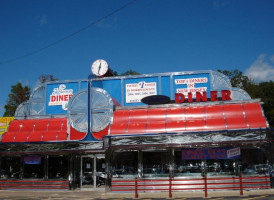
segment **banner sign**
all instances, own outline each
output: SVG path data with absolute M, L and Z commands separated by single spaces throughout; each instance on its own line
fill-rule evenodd
M 47 98 L 46 113 L 49 114 L 64 114 L 67 112 L 67 108 L 68 102 L 73 95 L 78 89 L 78 84 L 77 82 L 73 83 L 72 81 L 72 83 L 52 84 L 48 84 L 47 87 L 47 95 L 46 100 Z
M 155 82 L 150 82 L 142 81 L 138 83 L 136 83 L 126 84 L 126 103 L 137 103 L 141 102 L 141 99 L 148 96 L 157 95 L 157 83 Z
M 210 97 L 210 77 L 208 73 L 204 73 L 200 74 L 194 74 L 184 75 L 174 76 L 174 83 L 175 93 L 179 93 L 183 94 L 187 99 L 188 97 L 189 92 L 190 93 L 192 94 L 192 98 L 196 98 L 196 92 L 200 92 L 201 93 L 205 92 L 207 93 L 207 97 Z
M 9 124 L 14 118 L 15 117 L 0 117 L 0 134 L 4 134 L 7 130 L 7 128 Z
M 41 157 L 39 156 L 25 156 L 24 159 L 24 164 L 41 164 Z
M 212 148 L 210 149 L 183 149 L 182 152 L 182 160 L 198 160 L 217 159 L 233 159 L 240 158 L 241 154 L 240 152 L 240 148 Z

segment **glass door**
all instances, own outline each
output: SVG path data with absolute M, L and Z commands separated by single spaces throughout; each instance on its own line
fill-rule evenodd
M 87 188 L 93 188 L 94 182 L 94 160 L 93 156 L 82 156 L 81 161 L 81 187 L 82 189 Z

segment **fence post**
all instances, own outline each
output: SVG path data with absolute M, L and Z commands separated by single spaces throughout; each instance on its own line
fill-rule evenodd
M 208 176 L 204 175 L 204 179 L 205 191 L 205 197 L 207 198 L 208 197 L 207 188 L 207 177 Z
M 169 180 L 169 198 L 172 198 L 172 179 L 170 175 Z
M 241 173 L 239 173 L 240 187 L 240 195 L 243 196 L 243 190 L 242 177 Z
M 139 198 L 138 197 L 138 186 L 137 177 L 135 177 L 135 199 Z

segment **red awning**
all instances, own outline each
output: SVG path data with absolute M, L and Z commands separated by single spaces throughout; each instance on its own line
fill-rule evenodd
M 101 131 L 96 133 L 92 133 L 92 136 L 97 139 L 102 139 L 103 136 L 108 135 L 125 135 L 148 134 L 166 133 L 189 132 L 225 131 L 234 130 L 263 129 L 269 128 L 263 113 L 260 103 L 243 103 L 241 104 L 230 104 L 214 105 L 186 107 L 176 107 L 178 106 L 163 108 L 148 108 L 138 109 L 116 110 L 114 113 L 112 124 Z M 78 141 L 84 139 L 87 133 L 81 133 L 70 127 L 69 136 L 67 129 L 67 118 L 52 118 L 50 119 L 39 119 L 13 120 L 10 124 L 7 132 L 2 137 L 1 143 L 36 142 L 50 142 L 73 141 Z
M 268 125 L 263 113 L 260 103 L 244 103 L 242 104 L 233 104 L 213 105 L 189 107 L 152 108 L 125 110 L 118 110 L 114 112 L 113 122 L 110 128 L 110 135 L 121 135 L 125 134 L 129 135 L 134 134 L 169 133 L 179 132 L 216 131 L 238 130 L 249 129 L 264 129 L 268 127 Z
M 3 143 L 7 143 L 30 142 L 50 142 L 67 141 L 68 136 L 67 133 L 67 118 L 52 118 L 50 119 L 39 119 L 17 120 L 13 120 L 10 124 L 7 133 L 3 134 L 1 142 Z M 79 140 L 85 137 L 86 133 L 82 133 L 72 130 L 71 132 L 72 140 Z

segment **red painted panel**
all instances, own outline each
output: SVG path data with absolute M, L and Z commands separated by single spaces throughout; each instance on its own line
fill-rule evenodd
M 226 118 L 227 126 L 228 129 L 246 129 L 248 128 L 246 119 L 244 117 L 238 118 L 235 116 L 235 118 Z
M 3 134 L 1 142 L 4 143 L 9 143 L 14 141 L 15 134 L 18 132 L 7 132 Z
M 70 125 L 70 140 L 80 140 L 84 139 L 87 134 L 88 133 L 85 133 L 79 132 L 72 127 Z
M 243 104 L 243 106 L 245 113 L 246 117 L 250 117 L 254 116 L 259 117 L 263 116 L 262 111 L 261 105 L 258 103 L 246 103 L 248 104 Z
M 167 108 L 167 119 L 168 123 L 170 121 L 185 121 L 185 108 L 180 107 L 176 108 L 178 107 L 174 108 Z
M 137 109 L 135 110 L 131 110 L 130 113 L 130 122 L 128 123 L 147 123 L 147 117 L 148 113 L 147 109 Z
M 50 119 L 48 127 L 48 131 L 54 131 L 59 130 L 57 131 L 61 130 L 61 127 L 63 123 L 64 119 L 65 118 L 54 118 Z
M 106 128 L 98 132 L 93 132 L 92 134 L 94 138 L 102 140 L 100 139 L 104 138 L 102 137 L 108 134 L 109 126 L 109 124 Z
M 232 129 L 246 129 L 248 128 L 246 118 L 244 117 L 244 113 L 243 108 L 241 104 L 232 104 L 228 105 L 224 105 L 223 108 L 224 106 L 225 119 L 227 123 L 227 127 L 229 130 Z
M 242 118 L 244 117 L 243 112 L 244 114 L 243 109 L 241 104 L 231 104 L 229 105 L 223 105 L 225 117 L 226 119 L 229 118 L 234 118 L 239 117 L 237 118 Z
M 216 105 L 212 106 L 206 106 L 204 107 L 205 111 L 206 120 L 207 119 L 224 119 L 223 110 L 223 106 L 219 105 Z
M 253 129 L 254 128 L 267 128 L 267 126 L 266 119 L 263 117 L 259 117 L 260 116 L 256 117 L 247 117 L 248 125 L 249 123 L 249 128 Z
M 140 134 L 145 133 L 146 133 L 146 123 L 130 123 L 128 126 L 128 134 L 135 134 L 142 133 Z
M 129 116 L 130 110 L 117 110 L 114 112 L 113 119 L 113 124 L 119 124 L 117 123 L 127 124 L 129 120 Z
M 162 133 L 166 131 L 165 129 L 166 123 L 164 122 L 159 121 L 157 122 L 149 122 L 147 125 L 147 133 Z
M 178 132 L 185 131 L 185 121 L 167 121 L 166 130 L 168 132 Z
M 42 138 L 42 136 L 44 132 L 45 131 L 34 131 L 32 132 L 31 132 L 28 138 L 28 142 L 40 142 Z
M 67 139 L 67 131 L 59 131 L 57 135 L 57 141 L 66 141 Z
M 164 122 L 165 124 L 166 120 L 166 115 L 167 113 L 166 108 L 155 108 L 153 109 L 149 109 L 148 112 L 148 123 L 155 122 Z
M 244 109 L 247 120 L 248 123 L 250 128 L 267 128 L 267 123 L 265 118 L 264 118 L 261 106 L 259 103 L 250 103 L 246 104 L 243 104 Z
M 127 132 L 127 128 L 128 124 L 126 123 L 119 123 L 117 124 L 112 124 L 110 130 L 110 135 L 126 134 Z
M 185 110 L 186 116 L 186 120 L 204 120 L 204 111 L 203 107 L 187 107 Z
M 226 127 L 226 123 L 224 119 L 225 118 L 222 118 L 218 119 L 207 119 L 206 122 L 206 127 L 208 131 L 215 130 L 224 130 L 228 129 Z
M 21 125 L 24 120 L 14 120 L 10 122 L 8 129 L 9 132 L 16 132 L 20 130 Z
M 21 132 L 30 131 L 28 132 L 32 131 L 36 122 L 36 120 L 24 120 L 21 126 L 20 132 Z
M 58 131 L 54 130 L 56 131 L 48 131 L 44 132 L 43 136 L 42 137 L 42 141 L 56 141 L 57 137 Z
M 26 131 L 20 132 L 22 131 L 18 132 L 17 132 L 16 136 L 15 134 L 14 142 L 27 142 L 28 137 L 30 133 L 30 131 Z
M 37 120 L 35 124 L 34 129 L 35 133 L 37 131 L 46 131 L 47 129 L 48 124 L 50 120 L 51 119 L 40 119 L 38 120 Z
M 186 123 L 186 131 L 205 131 L 206 129 L 205 124 L 205 120 L 187 120 Z

